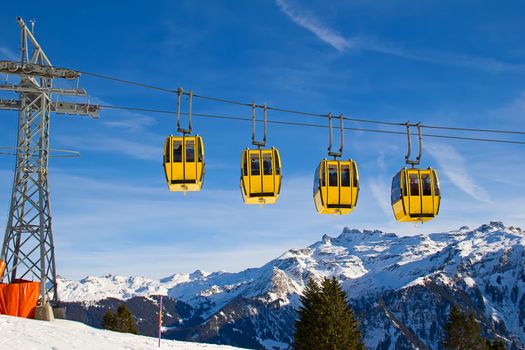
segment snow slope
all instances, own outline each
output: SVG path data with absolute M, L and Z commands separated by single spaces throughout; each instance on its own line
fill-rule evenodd
M 115 350 L 123 349 L 128 350 L 141 350 L 157 348 L 158 340 L 154 338 L 108 331 L 90 327 L 78 322 L 62 320 L 56 320 L 52 322 L 39 321 L 9 316 L 0 315 L 0 349 L 27 350 L 65 350 L 82 349 Z M 161 340 L 161 349 L 197 350 L 204 349 L 215 350 L 239 349 L 234 347 L 166 340 Z

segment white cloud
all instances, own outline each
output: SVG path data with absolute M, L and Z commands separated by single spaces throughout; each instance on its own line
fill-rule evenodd
M 369 178 L 367 182 L 370 189 L 373 197 L 383 212 L 389 217 L 393 215 L 391 205 L 389 200 L 390 198 L 390 185 L 386 182 L 384 178 Z
M 481 202 L 490 203 L 491 201 L 489 193 L 481 186 L 477 183 L 468 170 L 465 165 L 467 162 L 465 158 L 452 146 L 443 144 L 429 144 L 427 148 L 428 152 L 436 159 L 440 166 L 442 172 L 456 187 L 469 195 L 473 198 Z
M 352 43 L 340 34 L 326 26 L 322 24 L 315 18 L 301 13 L 290 5 L 286 0 L 276 0 L 276 3 L 281 11 L 285 14 L 295 23 L 311 32 L 321 40 L 332 46 L 336 49 L 341 52 L 353 46 Z

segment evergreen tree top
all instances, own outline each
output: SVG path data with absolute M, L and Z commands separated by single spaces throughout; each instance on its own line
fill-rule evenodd
M 312 279 L 309 280 L 301 298 L 302 305 L 298 312 L 299 318 L 296 322 L 295 326 L 294 343 L 294 349 L 303 350 L 309 349 L 348 350 L 360 350 L 364 348 L 357 322 L 353 319 L 353 312 L 347 301 L 346 293 L 342 290 L 341 286 L 335 277 L 331 279 L 324 278 L 320 286 Z

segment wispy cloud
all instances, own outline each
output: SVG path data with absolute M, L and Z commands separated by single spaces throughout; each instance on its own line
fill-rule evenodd
M 506 105 L 491 111 L 491 115 L 492 115 L 498 120 L 504 120 L 517 121 L 521 122 L 523 119 L 523 115 L 525 112 L 525 91 L 522 91 L 520 95 L 515 98 L 512 102 Z
M 467 161 L 453 146 L 442 144 L 429 144 L 427 148 L 428 152 L 435 158 L 440 166 L 442 172 L 455 186 L 475 199 L 489 204 L 491 201 L 489 193 L 481 186 L 477 183 L 473 177 L 469 175 L 469 172 L 465 166 Z
M 89 99 L 89 103 L 96 104 L 104 106 L 100 121 L 103 125 L 112 128 L 116 128 L 128 132 L 133 132 L 137 133 L 146 131 L 148 128 L 157 124 L 157 119 L 150 115 L 133 111 L 116 108 L 113 104 L 95 95 L 90 95 Z M 82 103 L 86 103 L 86 99 L 82 97 L 80 98 L 68 98 L 68 100 Z
M 392 215 L 392 210 L 389 202 L 390 194 L 390 189 L 389 185 L 384 178 L 371 178 L 367 181 L 372 195 L 381 209 L 388 217 Z
M 353 40 L 355 48 L 375 52 L 386 54 L 415 61 L 440 64 L 468 67 L 490 72 L 497 72 L 505 70 L 525 70 L 525 65 L 505 62 L 491 58 L 475 56 L 465 54 L 421 49 L 412 49 L 384 42 L 376 39 L 364 37 L 360 37 L 359 40 Z
M 103 124 L 109 127 L 123 129 L 130 132 L 137 132 L 145 130 L 148 127 L 156 124 L 156 120 L 153 117 L 146 115 L 124 111 L 119 112 L 121 113 L 111 115 L 110 117 L 105 116 Z
M 286 1 L 284 0 L 276 0 L 276 3 L 281 11 L 291 19 L 295 23 L 311 32 L 321 40 L 332 46 L 336 49 L 341 52 L 353 46 L 352 43 L 340 34 L 323 24 L 317 19 L 311 16 L 306 15 L 299 10 L 295 8 Z
M 295 23 L 311 32 L 321 40 L 335 48 L 340 52 L 350 49 L 375 52 L 421 62 L 452 65 L 466 67 L 481 70 L 488 72 L 495 73 L 506 70 L 525 70 L 525 65 L 506 62 L 491 58 L 475 56 L 465 54 L 421 49 L 411 49 L 398 45 L 382 41 L 372 37 L 362 36 L 346 37 L 324 24 L 314 16 L 307 14 L 299 8 L 290 4 L 287 0 L 275 0 L 277 5 L 282 12 Z
M 59 143 L 82 150 L 116 153 L 123 154 L 136 159 L 152 161 L 159 161 L 163 151 L 162 150 L 163 145 L 160 143 L 155 146 L 150 143 L 139 142 L 126 139 L 107 136 L 82 137 L 80 136 L 73 137 L 65 136 L 59 136 L 58 139 Z
M 18 59 L 18 56 L 11 50 L 5 47 L 0 47 L 0 59 L 5 58 L 3 59 L 14 60 Z

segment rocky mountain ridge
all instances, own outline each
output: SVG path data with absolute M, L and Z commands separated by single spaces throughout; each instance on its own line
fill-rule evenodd
M 475 313 L 487 337 L 501 337 L 517 350 L 525 347 L 525 233 L 519 228 L 505 226 L 500 222 L 492 222 L 473 230 L 465 226 L 452 232 L 412 236 L 400 236 L 375 230 L 353 230 L 345 228 L 338 237 L 323 236 L 321 240 L 304 249 L 290 249 L 279 257 L 258 268 L 252 268 L 237 273 L 197 271 L 191 274 L 178 274 L 159 280 L 136 277 L 107 276 L 101 277 L 88 277 L 80 281 L 59 280 L 59 291 L 61 299 L 72 307 L 88 309 L 107 303 L 107 299 L 133 301 L 141 298 L 154 309 L 156 295 L 168 295 L 185 315 L 174 313 L 172 326 L 165 335 L 186 339 L 253 348 L 270 349 L 286 349 L 291 344 L 295 311 L 300 306 L 299 297 L 309 278 L 320 280 L 324 277 L 337 276 L 347 293 L 361 323 L 367 349 L 441 349 L 440 343 L 449 308 L 453 304 Z

